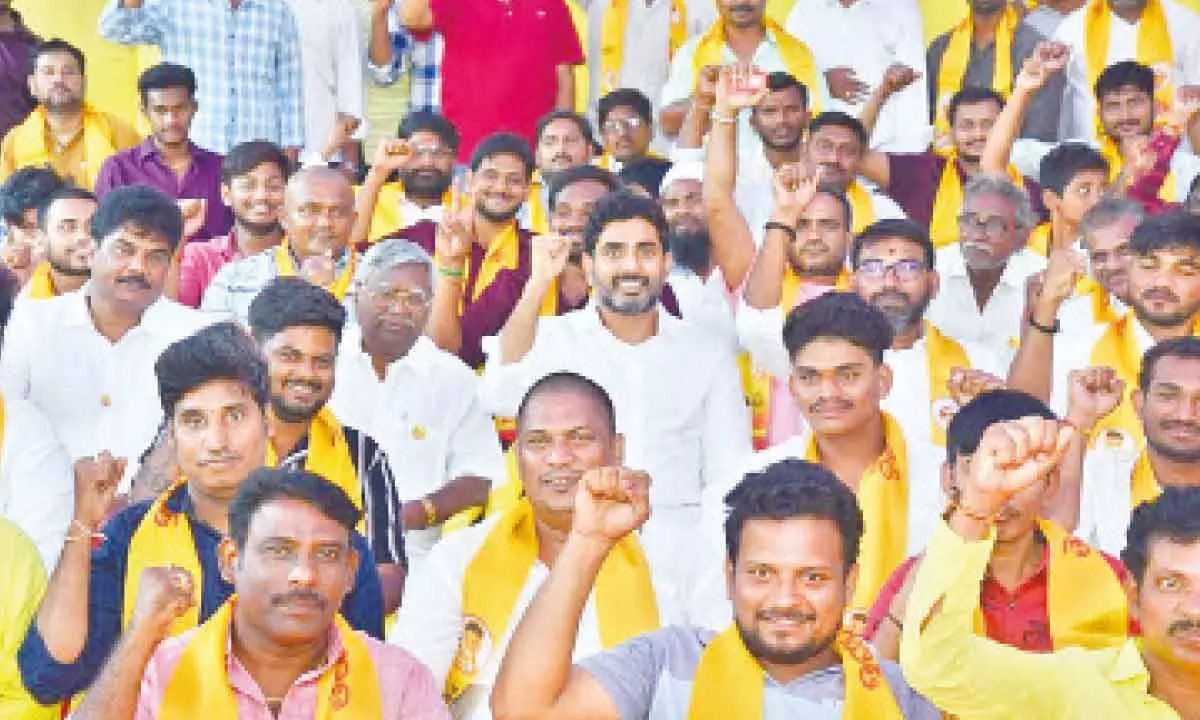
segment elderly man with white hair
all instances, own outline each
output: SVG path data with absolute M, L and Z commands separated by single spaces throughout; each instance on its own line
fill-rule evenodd
M 377 243 L 360 259 L 355 276 L 354 310 L 359 325 L 345 329 L 336 366 L 335 389 L 329 405 L 340 419 L 372 435 L 395 462 L 396 485 L 401 496 L 406 545 L 410 567 L 421 562 L 440 535 L 441 523 L 464 508 L 485 505 L 491 483 L 501 484 L 505 477 L 504 461 L 492 421 L 477 399 L 475 374 L 455 356 L 440 349 L 423 333 L 431 311 L 434 265 L 428 253 L 409 241 L 393 239 Z

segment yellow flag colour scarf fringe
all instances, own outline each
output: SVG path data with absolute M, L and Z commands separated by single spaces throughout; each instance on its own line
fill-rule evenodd
M 159 495 L 153 502 L 132 535 L 127 555 L 123 602 L 122 628 L 128 625 L 136 602 L 138 583 L 143 570 L 150 567 L 169 565 L 179 566 L 190 574 L 197 588 L 201 586 L 202 573 L 187 513 L 173 513 L 167 506 L 168 500 L 186 484 L 181 479 Z M 175 635 L 199 625 L 199 602 L 172 623 L 171 635 Z
M 630 0 L 610 0 L 603 14 L 602 22 L 600 55 L 601 61 L 601 74 L 600 78 L 602 94 L 606 94 L 620 87 L 620 77 L 624 62 L 624 48 L 629 11 Z M 687 39 L 687 9 L 685 0 L 671 0 L 669 31 L 669 52 L 671 57 Z
M 348 255 L 348 260 L 345 268 L 339 276 L 326 289 L 340 301 L 344 301 L 353 279 L 357 261 L 357 255 L 351 247 L 344 250 Z M 290 250 L 289 240 L 285 237 L 279 245 L 274 249 L 274 259 L 280 276 L 285 277 L 298 276 L 298 271 Z
M 815 61 L 809 47 L 789 34 L 778 24 L 768 18 L 764 20 L 769 39 L 773 39 L 778 48 L 787 72 L 810 89 L 809 95 L 810 111 L 814 116 L 820 112 L 819 94 L 815 89 L 822 87 L 823 78 L 819 78 Z M 722 51 L 725 46 L 725 38 L 722 21 L 717 20 L 701 37 L 696 47 L 693 59 L 693 84 L 699 75 L 699 71 L 706 66 L 725 64 Z

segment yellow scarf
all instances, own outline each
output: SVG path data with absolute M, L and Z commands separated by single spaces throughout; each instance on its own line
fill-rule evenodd
M 540 172 L 535 172 L 531 180 L 527 201 L 529 209 L 529 229 L 532 233 L 541 235 L 549 233 L 548 211 L 542 195 L 543 181 Z
M 757 720 L 763 718 L 764 670 L 747 649 L 736 626 L 732 625 L 716 637 L 703 651 L 694 678 L 687 720 Z M 882 671 L 869 646 L 855 633 L 844 627 L 838 632 L 838 649 L 841 656 L 845 682 L 845 699 L 841 717 L 853 720 L 902 720 L 903 716 Z
M 349 255 L 345 268 L 329 287 L 325 288 L 340 301 L 344 300 L 352 282 L 357 262 L 357 255 L 352 248 L 346 248 L 345 252 Z M 279 245 L 274 249 L 274 259 L 280 276 L 289 277 L 298 275 L 298 271 L 290 251 L 289 240 L 285 237 Z
M 1119 318 L 1112 308 L 1110 294 L 1102 285 L 1090 276 L 1083 276 L 1077 281 L 1074 292 L 1078 296 L 1089 296 L 1091 302 L 1093 322 L 1097 324 L 1107 324 L 1116 322 Z
M 405 193 L 402 181 L 396 181 L 382 186 L 379 192 L 372 216 L 368 237 L 368 243 L 374 243 L 387 236 L 405 229 L 410 226 L 411 222 L 406 222 L 402 213 Z M 443 206 L 449 202 L 449 191 L 443 194 L 442 201 Z
M 964 202 L 964 181 L 959 169 L 957 152 L 952 148 L 946 156 L 946 162 L 943 167 L 934 201 L 930 224 L 931 239 L 936 250 L 959 241 L 958 215 Z M 1024 189 L 1024 178 L 1014 166 L 1008 165 L 1008 174 L 1015 184 Z
M 342 489 L 361 511 L 363 504 L 363 492 L 343 429 L 331 410 L 326 406 L 319 411 L 310 424 L 308 434 L 308 447 L 304 469 L 320 476 Z M 272 443 L 268 442 L 265 466 L 278 467 L 280 460 Z
M 1050 249 L 1052 227 L 1049 221 L 1038 224 L 1032 231 L 1027 241 L 1027 248 L 1043 257 L 1047 257 Z
M 951 30 L 949 40 L 943 55 L 937 79 L 937 108 L 935 124 L 940 135 L 949 132 L 948 106 L 951 99 L 962 87 L 967 70 L 973 43 L 973 14 L 969 14 Z M 991 88 L 1007 100 L 1011 92 L 1014 75 L 1012 63 L 1012 45 L 1016 29 L 1020 21 L 1020 16 L 1014 8 L 1009 5 L 1004 12 L 996 29 L 994 47 L 994 64 Z
M 1127 597 L 1121 582 L 1103 555 L 1077 538 L 1071 536 L 1054 523 L 1041 519 L 1038 524 L 1047 544 L 1047 614 L 1054 650 L 1070 647 L 1101 649 L 1122 644 L 1128 635 Z M 977 607 L 974 621 L 976 635 L 986 635 L 986 623 L 981 611 Z
M 600 57 L 601 61 L 601 93 L 606 94 L 620 87 L 620 75 L 624 60 L 623 54 L 630 0 L 610 0 L 602 18 Z M 687 10 L 685 0 L 671 0 L 669 35 L 669 57 L 673 56 L 678 49 L 687 39 Z
M 10 131 L 14 167 L 44 167 L 53 165 L 52 155 L 45 108 L 39 104 L 25 121 Z M 82 110 L 83 122 L 82 128 L 88 190 L 94 188 L 102 162 L 116 152 L 113 128 L 107 117 L 89 104 L 85 103 Z
M 907 556 L 908 471 L 906 442 L 899 424 L 888 413 L 882 413 L 886 448 L 873 464 L 863 473 L 856 493 L 864 521 L 864 530 L 858 562 L 858 581 L 850 607 L 859 610 L 869 609 L 886 581 Z M 805 459 L 811 462 L 820 463 L 816 434 L 810 434 Z
M 186 492 L 185 481 L 179 480 L 156 498 L 132 535 L 127 555 L 124 586 L 122 627 L 126 627 L 131 619 L 136 602 L 138 584 L 143 570 L 149 567 L 172 565 L 181 567 L 192 576 L 197 593 L 202 584 L 201 568 L 187 514 L 171 512 L 166 503 L 178 491 Z M 199 625 L 199 597 L 196 602 L 184 615 L 173 621 L 171 634 L 175 635 Z
M 29 297 L 32 299 L 49 299 L 57 296 L 52 281 L 50 272 L 51 268 L 48 262 L 41 262 L 34 270 L 30 278 L 29 283 L 30 290 Z
M 163 720 L 202 718 L 238 718 L 237 700 L 228 676 L 227 667 L 233 610 L 237 600 L 236 594 L 220 607 L 188 641 L 179 660 L 166 685 L 158 715 Z M 315 719 L 322 720 L 338 717 L 352 720 L 383 717 L 382 697 L 378 674 L 366 642 L 337 614 L 333 620 L 344 650 L 321 674 L 317 681 L 317 704 Z
M 948 390 L 948 385 L 953 368 L 970 369 L 970 359 L 963 347 L 956 341 L 946 336 L 926 320 L 924 324 L 930 391 L 930 429 L 932 441 L 939 447 L 945 447 L 949 416 L 943 423 L 942 416 L 943 410 L 952 413 L 958 409 Z
M 815 61 L 807 45 L 786 32 L 783 27 L 768 17 L 764 21 L 768 37 L 772 39 L 777 46 L 787 72 L 810 89 L 809 96 L 810 111 L 814 116 L 820 112 L 819 93 L 814 89 L 822 87 L 823 78 L 819 78 Z M 692 75 L 694 85 L 701 69 L 706 66 L 727 64 L 722 57 L 725 46 L 725 36 L 722 22 L 718 20 L 700 37 L 694 53 Z
M 1109 171 L 1109 183 L 1117 183 L 1124 168 L 1124 159 L 1116 141 L 1107 134 L 1097 119 L 1097 135 L 1100 139 L 1099 151 L 1108 163 Z M 1178 196 L 1177 180 L 1173 171 L 1169 171 L 1163 181 L 1157 197 L 1165 202 L 1176 203 Z M 1127 177 L 1127 181 L 1133 179 Z
M 464 631 L 447 678 L 444 694 L 448 702 L 453 702 L 470 686 L 486 659 L 479 653 L 486 641 L 494 648 L 505 637 L 516 602 L 538 557 L 538 542 L 534 525 L 533 508 L 528 499 L 522 499 L 517 506 L 499 519 L 469 564 L 463 580 L 462 608 L 464 619 Z M 594 593 L 602 645 L 609 649 L 633 636 L 659 628 L 659 615 L 649 567 L 636 535 L 631 533 L 617 543 L 603 563 L 596 582 Z
M 856 180 L 852 180 L 847 189 L 846 194 L 852 210 L 852 231 L 856 234 L 860 233 L 868 226 L 874 223 L 876 219 L 871 194 Z
M 1172 44 L 1161 0 L 1148 0 L 1139 19 L 1136 53 L 1137 62 L 1155 69 L 1172 66 L 1174 61 Z M 1088 88 L 1094 88 L 1097 80 L 1108 64 L 1109 43 L 1111 32 L 1112 15 L 1107 0 L 1092 0 L 1085 12 L 1085 57 L 1088 74 Z M 1155 101 L 1162 107 L 1170 106 L 1173 90 L 1168 82 L 1155 89 Z
M 1148 450 L 1143 450 L 1139 456 L 1131 474 L 1131 508 L 1135 508 L 1144 503 L 1152 501 L 1160 495 L 1162 490 L 1158 482 L 1149 459 Z

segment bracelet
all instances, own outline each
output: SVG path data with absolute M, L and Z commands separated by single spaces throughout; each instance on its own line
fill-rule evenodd
M 886 618 L 894 624 L 899 630 L 903 630 L 903 623 L 898 619 L 894 616 L 890 609 L 886 612 Z
M 74 534 L 69 531 L 63 541 L 67 543 L 87 540 L 93 544 L 105 540 L 105 535 L 97 530 L 87 527 L 78 521 L 73 519 L 69 527 L 71 529 L 78 529 L 80 533 Z
M 736 114 L 732 116 L 724 116 L 719 114 L 715 108 L 710 113 L 710 119 L 713 123 L 731 125 L 738 123 L 738 117 Z
M 425 516 L 426 527 L 434 527 L 437 523 L 437 509 L 435 504 L 427 497 L 421 497 L 420 502 L 424 510 Z
M 957 512 L 972 520 L 990 525 L 993 523 L 994 515 L 980 513 L 971 509 L 960 503 L 956 503 L 951 507 L 952 512 Z
M 795 228 L 786 224 L 775 221 L 769 221 L 764 224 L 764 231 L 775 230 L 785 233 L 788 236 L 790 241 L 794 242 L 797 238 L 797 232 Z
M 1060 320 L 1056 318 L 1054 322 L 1051 326 L 1046 326 L 1041 324 L 1030 314 L 1027 319 L 1028 324 L 1033 328 L 1044 334 L 1050 335 L 1054 335 L 1059 333 L 1061 329 L 1061 324 Z
M 439 265 L 437 269 L 438 274 L 443 277 L 455 279 L 462 279 L 465 275 L 465 271 L 460 269 L 455 269 Z

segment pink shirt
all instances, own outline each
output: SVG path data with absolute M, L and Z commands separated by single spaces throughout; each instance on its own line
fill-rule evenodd
M 361 639 L 365 641 L 379 678 L 383 712 L 380 720 L 451 720 L 430 672 L 421 662 L 401 648 L 384 644 L 360 632 Z M 318 678 L 343 651 L 341 637 L 335 627 L 331 632 L 328 660 L 318 668 L 302 675 L 286 694 L 278 717 L 272 715 L 262 691 L 234 654 L 227 650 L 227 673 L 236 697 L 239 720 L 311 720 L 316 716 Z M 142 680 L 135 720 L 152 720 L 157 718 L 165 690 L 188 642 L 197 630 L 193 630 L 161 642 L 148 664 Z
M 769 446 L 775 446 L 802 432 L 805 428 L 805 422 L 786 382 L 772 376 L 771 381 L 771 395 L 769 409 L 768 442 Z M 834 290 L 833 286 L 804 283 L 800 286 L 795 306 L 787 310 L 788 314 L 794 307 Z
M 195 308 L 199 307 L 205 290 L 221 267 L 225 264 L 241 257 L 233 231 L 229 235 L 216 237 L 206 241 L 193 241 L 184 246 L 181 261 L 177 302 Z

